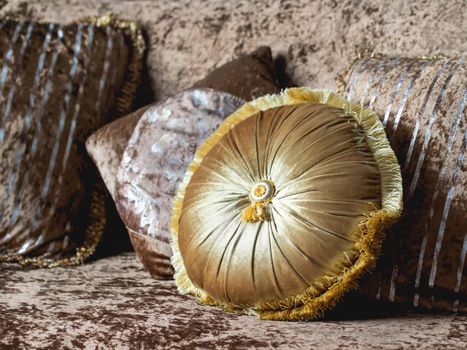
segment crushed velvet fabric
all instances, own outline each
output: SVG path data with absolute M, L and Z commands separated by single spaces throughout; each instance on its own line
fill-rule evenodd
M 0 21 L 0 51 L 1 55 L 0 100 L 0 255 L 20 260 L 24 257 L 38 257 L 54 260 L 78 256 L 76 262 L 88 255 L 99 239 L 100 232 L 93 232 L 94 238 L 92 244 L 87 240 L 91 197 L 94 182 L 95 172 L 85 152 L 84 141 L 91 132 L 105 123 L 114 104 L 118 102 L 126 80 L 130 80 L 128 74 L 131 52 L 125 33 L 110 25 L 104 26 L 90 21 L 69 25 L 35 23 L 5 19 Z M 64 264 L 71 261 L 61 260 Z
M 215 90 L 194 88 L 178 94 L 159 104 L 149 107 L 138 122 L 129 141 L 118 170 L 116 185 L 116 202 L 117 208 L 129 232 L 136 251 L 150 272 L 155 277 L 170 278 L 173 272 L 170 262 L 171 250 L 169 243 L 172 200 L 197 147 L 210 133 L 214 131 L 223 119 L 242 105 L 244 101 L 232 95 Z M 137 235 L 146 236 L 145 240 Z
M 407 303 L 411 305 L 457 311 L 467 311 L 467 269 L 465 265 L 467 246 L 467 175 L 465 158 L 467 139 L 467 68 L 463 59 L 412 59 L 389 57 L 385 58 L 363 58 L 354 64 L 347 78 L 346 97 L 357 103 L 369 105 L 379 114 L 401 165 L 404 181 L 404 216 L 388 236 L 385 254 L 372 278 L 365 283 L 365 293 L 383 300 Z
M 85 15 L 105 14 L 110 11 L 121 17 L 138 19 L 146 29 L 149 43 L 148 66 L 149 83 L 145 86 L 140 98 L 150 96 L 152 100 L 162 100 L 193 85 L 214 67 L 219 67 L 225 63 L 262 45 L 270 46 L 276 59 L 275 65 L 281 72 L 278 77 L 282 83 L 292 82 L 298 86 L 335 89 L 335 75 L 354 61 L 356 48 L 365 48 L 386 54 L 413 57 L 438 53 L 453 56 L 467 52 L 465 5 L 464 0 L 440 1 L 412 0 L 368 0 L 362 1 L 338 0 L 239 0 L 233 1 L 211 0 L 196 1 L 190 0 L 160 0 L 156 1 L 138 0 L 124 1 L 98 0 L 0 0 L 1 13 L 18 13 L 47 20 L 66 22 Z
M 467 317 L 423 314 L 384 314 L 367 301 L 360 310 L 371 310 L 372 318 L 362 319 L 360 313 L 347 313 L 347 319 L 308 323 L 292 323 L 260 321 L 254 318 L 225 313 L 218 309 L 197 305 L 190 298 L 179 296 L 172 281 L 154 281 L 141 267 L 133 253 L 102 260 L 73 269 L 21 271 L 0 267 L 0 347 L 11 348 L 169 348 L 268 348 L 275 347 L 305 349 L 466 349 Z M 140 20 L 146 29 L 150 46 L 148 56 L 148 79 L 139 96 L 140 106 L 171 96 L 204 77 L 207 71 L 261 45 L 270 45 L 277 56 L 276 67 L 284 69 L 293 82 L 299 85 L 335 88 L 335 75 L 353 60 L 355 47 L 366 47 L 386 54 L 416 56 L 441 52 L 449 56 L 466 52 L 464 2 L 460 1 L 392 1 L 370 0 L 362 1 L 278 0 L 196 1 L 189 0 L 127 1 L 99 0 L 0 0 L 0 14 L 12 14 L 49 21 L 69 22 L 83 16 L 113 12 L 117 15 Z M 47 293 L 52 286 L 56 294 Z M 285 81 L 285 75 L 280 75 L 281 81 Z
M 179 294 L 173 281 L 156 280 L 150 277 L 137 261 L 134 252 L 104 259 L 70 269 L 17 270 L 14 266 L 0 265 L 0 348 L 11 349 L 218 349 L 347 349 L 466 349 L 467 316 L 455 316 L 403 313 L 398 310 L 388 311 L 366 302 L 349 301 L 349 305 L 325 321 L 297 322 L 262 321 L 254 317 L 226 313 L 217 308 L 197 304 L 190 298 Z
M 105 184 L 112 198 L 115 198 L 116 188 L 116 174 L 124 151 L 137 123 L 148 107 L 143 107 L 126 116 L 117 119 L 99 129 L 86 140 L 86 149 L 96 165 Z

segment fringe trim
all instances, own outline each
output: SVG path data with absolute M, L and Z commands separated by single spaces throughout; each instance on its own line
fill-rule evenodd
M 119 19 L 110 13 L 102 16 L 94 16 L 86 17 L 77 21 L 83 23 L 90 23 L 96 25 L 96 27 L 106 27 L 110 26 L 122 32 L 125 36 L 129 37 L 130 52 L 129 61 L 123 84 L 116 98 L 115 104 L 116 108 L 117 116 L 122 116 L 130 112 L 132 107 L 136 92 L 141 80 L 141 74 L 143 66 L 143 61 L 146 50 L 146 45 L 141 28 L 136 22 Z M 45 268 L 72 266 L 80 265 L 91 256 L 93 255 L 102 237 L 106 222 L 106 211 L 105 204 L 107 199 L 106 192 L 102 184 L 98 182 L 94 186 L 91 196 L 91 201 L 89 213 L 89 224 L 86 229 L 84 241 L 82 245 L 76 248 L 75 252 L 72 256 L 57 260 L 40 257 L 25 257 L 19 254 L 11 255 L 0 255 L 0 262 L 16 262 L 22 265 L 26 265 Z M 8 15 L 5 19 L 16 21 L 17 19 Z M 40 23 L 47 23 L 43 21 L 37 21 Z
M 185 175 L 174 201 L 171 227 L 173 256 L 171 260 L 175 270 L 175 281 L 181 294 L 194 294 L 201 303 L 220 306 L 229 311 L 258 315 L 261 319 L 290 321 L 314 319 L 323 316 L 325 311 L 335 306 L 345 293 L 356 288 L 361 277 L 373 268 L 380 252 L 385 229 L 392 225 L 400 216 L 402 211 L 402 179 L 398 161 L 387 140 L 384 128 L 377 115 L 372 111 L 350 103 L 329 90 L 315 90 L 308 88 L 290 88 L 277 95 L 266 95 L 244 105 L 225 120 L 221 125 L 199 148 Z M 188 277 L 178 245 L 179 220 L 182 210 L 185 191 L 193 174 L 200 166 L 204 158 L 217 143 L 230 129 L 256 112 L 280 106 L 301 103 L 324 103 L 344 110 L 347 115 L 352 115 L 366 133 L 366 140 L 378 165 L 381 175 L 382 197 L 382 208 L 371 213 L 359 226 L 358 238 L 351 254 L 354 258 L 346 263 L 338 263 L 331 270 L 336 274 L 322 277 L 301 294 L 266 303 L 259 303 L 253 307 L 247 306 L 230 305 L 216 300 L 194 285 Z

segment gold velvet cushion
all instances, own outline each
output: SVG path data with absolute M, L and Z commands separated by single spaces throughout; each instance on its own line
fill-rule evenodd
M 91 255 L 100 239 L 105 221 L 105 212 L 102 194 L 95 190 L 96 174 L 84 148 L 84 141 L 91 132 L 105 123 L 109 116 L 127 112 L 132 103 L 133 94 L 139 80 L 142 52 L 144 45 L 141 34 L 134 23 L 125 22 L 107 16 L 99 18 L 90 18 L 75 24 L 65 25 L 17 21 L 12 19 L 0 19 L 0 260 L 13 260 L 40 266 L 50 266 L 78 264 Z
M 467 312 L 467 269 L 465 265 L 467 246 L 467 175 L 465 157 L 467 138 L 467 116 L 466 112 L 467 96 L 467 69 L 462 58 L 445 58 L 425 59 L 393 57 L 367 58 L 356 61 L 345 80 L 347 96 L 355 102 L 368 106 L 377 112 L 385 126 L 388 138 L 400 162 L 404 179 L 404 199 L 405 213 L 390 235 L 375 274 L 361 285 L 364 293 L 378 299 L 428 308 Z
M 285 90 L 281 95 L 265 96 L 243 106 L 229 117 L 200 147 L 185 176 L 174 205 L 172 224 L 173 263 L 176 270 L 176 281 L 181 292 L 194 294 L 203 302 L 259 314 L 262 318 L 294 320 L 319 317 L 348 290 L 355 287 L 359 277 L 374 265 L 385 229 L 400 216 L 402 192 L 399 166 L 385 136 L 382 125 L 375 114 L 348 103 L 331 92 L 298 88 Z
M 137 255 L 151 275 L 156 278 L 172 278 L 173 272 L 170 260 L 172 254 L 169 242 L 172 198 L 197 147 L 219 124 L 222 120 L 245 102 L 261 95 L 281 91 L 274 76 L 273 63 L 270 47 L 260 47 L 250 53 L 235 59 L 215 69 L 191 88 L 179 93 L 164 101 L 154 103 L 138 110 L 101 128 L 87 140 L 86 145 L 88 151 L 98 167 L 110 193 L 115 200 L 119 213 L 125 224 Z

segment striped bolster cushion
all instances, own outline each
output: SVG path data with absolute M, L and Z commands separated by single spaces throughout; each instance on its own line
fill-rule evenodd
M 378 113 L 386 128 L 388 137 L 400 163 L 404 180 L 405 212 L 402 219 L 387 236 L 383 255 L 374 274 L 364 282 L 363 292 L 381 300 L 408 304 L 418 307 L 467 312 L 467 280 L 465 262 L 467 247 L 467 177 L 465 156 L 467 139 L 466 103 L 467 99 L 467 72 L 463 58 L 410 59 L 385 57 L 381 58 L 367 57 L 355 62 L 345 80 L 345 96 L 354 102 L 367 105 Z
M 96 176 L 84 149 L 84 141 L 90 133 L 108 121 L 108 115 L 124 114 L 131 105 L 135 87 L 139 81 L 140 59 L 144 47 L 135 45 L 139 30 L 134 30 L 134 25 L 108 17 L 89 18 L 78 23 L 68 25 L 28 22 L 5 18 L 0 21 L 0 261 L 16 261 L 42 266 L 70 265 L 80 263 L 93 252 L 102 232 L 105 221 L 105 212 L 102 195 L 95 191 Z

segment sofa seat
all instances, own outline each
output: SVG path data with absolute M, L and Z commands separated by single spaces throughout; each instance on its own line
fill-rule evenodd
M 0 348 L 29 349 L 63 348 L 76 349 L 116 349 L 120 348 L 143 349 L 163 348 L 174 349 L 260 348 L 339 349 L 398 349 L 402 348 L 425 349 L 467 349 L 467 316 L 406 313 L 387 310 L 359 313 L 346 306 L 346 312 L 335 312 L 327 321 L 297 322 L 261 321 L 254 316 L 247 316 L 228 313 L 218 308 L 198 304 L 193 298 L 179 295 L 173 281 L 154 280 L 141 266 L 133 252 L 97 260 L 75 268 L 37 269 L 20 270 L 16 265 L 4 264 L 0 266 Z

